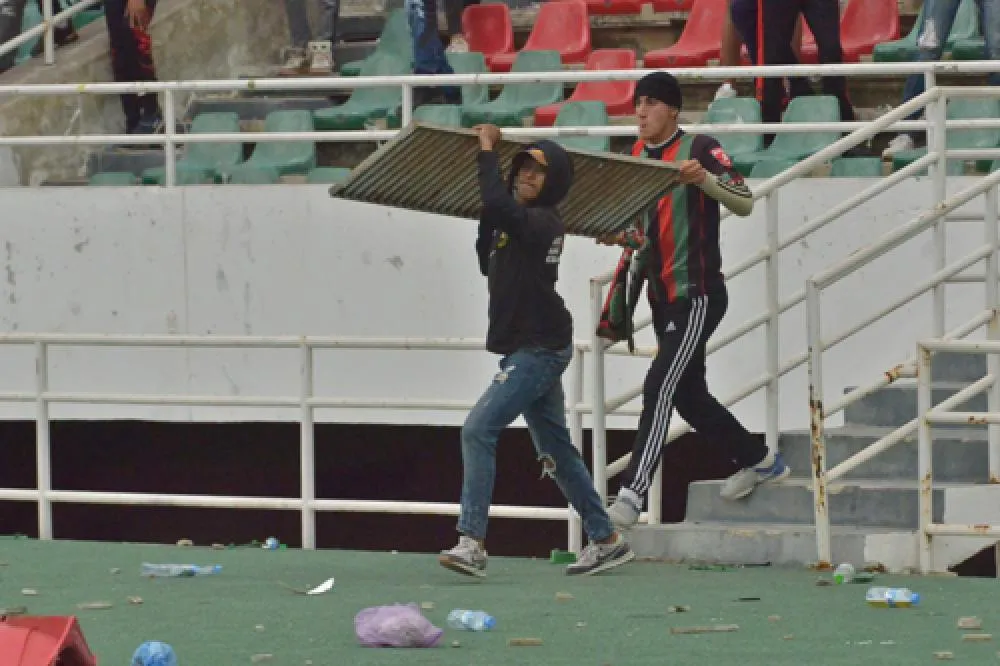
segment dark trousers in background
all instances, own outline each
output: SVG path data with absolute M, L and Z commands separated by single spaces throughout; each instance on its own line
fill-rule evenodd
M 654 473 L 661 459 L 674 408 L 696 432 L 724 447 L 725 454 L 744 468 L 758 464 L 768 453 L 766 445 L 746 430 L 732 414 L 709 393 L 706 378 L 706 344 L 721 321 L 728 307 L 728 294 L 723 290 L 713 293 L 658 306 L 653 311 L 653 324 L 658 342 L 658 350 L 644 381 L 642 410 L 629 467 L 625 475 L 624 486 L 643 498 L 647 495 Z
M 444 0 L 447 23 L 447 29 L 449 36 L 453 36 L 462 34 L 462 24 L 461 20 L 462 14 L 465 8 L 471 5 L 476 5 L 480 4 L 480 0 Z
M 768 65 L 793 64 L 797 62 L 791 44 L 797 19 L 800 13 L 815 36 L 820 64 L 838 64 L 844 62 L 840 37 L 840 17 L 838 0 L 760 0 L 761 20 L 763 36 L 763 63 Z M 782 81 L 778 78 L 766 78 L 759 87 L 762 107 L 762 118 L 764 122 L 780 122 L 782 109 Z M 848 98 L 846 77 L 822 77 L 823 93 L 837 97 L 840 107 L 841 120 L 846 121 L 855 121 L 854 109 Z M 813 94 L 813 90 L 806 79 L 796 78 L 789 81 L 791 97 Z
M 6 42 L 20 34 L 22 25 L 24 9 L 26 0 L 0 0 L 0 43 Z M 17 50 L 15 50 L 0 56 L 0 73 L 14 66 L 16 62 Z
M 105 12 L 111 47 L 111 62 L 115 82 L 151 82 L 157 80 L 152 53 L 152 43 L 149 33 L 143 29 L 132 28 L 125 13 L 126 0 L 104 0 Z M 133 94 L 121 95 L 121 102 L 126 122 L 126 133 L 134 133 L 142 121 L 152 122 L 159 117 L 160 111 L 156 94 L 137 95 Z M 151 16 L 155 10 L 157 0 L 144 0 Z

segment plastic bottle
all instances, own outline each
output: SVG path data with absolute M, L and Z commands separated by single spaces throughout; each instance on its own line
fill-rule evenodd
M 484 611 L 473 610 L 455 609 L 448 614 L 447 620 L 447 624 L 450 628 L 469 631 L 488 631 L 493 629 L 496 623 L 495 618 Z
M 882 608 L 899 607 L 906 608 L 915 606 L 919 603 L 920 595 L 906 588 L 871 587 L 867 592 L 866 600 L 869 605 Z
M 856 572 L 854 567 L 849 563 L 841 563 L 836 569 L 833 574 L 834 582 L 839 585 L 852 582 Z
M 190 564 L 159 564 L 143 563 L 141 567 L 141 575 L 145 577 L 192 577 L 196 576 L 218 574 L 222 569 L 221 565 L 202 566 Z

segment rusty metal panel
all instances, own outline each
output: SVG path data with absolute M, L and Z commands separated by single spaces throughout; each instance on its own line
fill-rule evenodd
M 474 130 L 442 127 L 414 122 L 357 166 L 347 181 L 330 189 L 332 197 L 477 220 L 481 206 L 475 159 L 480 146 Z M 678 169 L 674 164 L 609 153 L 597 153 L 567 149 L 574 163 L 575 177 L 571 191 L 560 207 L 568 233 L 592 237 L 623 229 L 657 200 L 678 184 Z M 513 140 L 505 138 L 498 147 L 502 169 L 507 173 L 511 159 L 530 140 Z

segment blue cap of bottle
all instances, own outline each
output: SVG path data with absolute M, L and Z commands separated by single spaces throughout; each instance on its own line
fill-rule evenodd
M 131 666 L 178 666 L 177 657 L 172 647 L 165 643 L 158 641 L 147 641 L 137 648 L 132 657 Z
M 496 620 L 493 616 L 489 615 L 484 619 L 484 626 L 486 630 L 491 630 L 496 626 Z
M 911 602 L 914 606 L 915 605 L 919 604 L 920 599 L 920 595 L 917 593 L 912 593 L 911 596 Z

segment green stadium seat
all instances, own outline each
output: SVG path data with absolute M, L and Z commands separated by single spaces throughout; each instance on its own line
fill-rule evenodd
M 219 171 L 223 181 L 238 182 L 259 177 L 258 172 L 273 169 L 279 176 L 293 174 L 306 174 L 316 166 L 317 159 L 316 148 L 313 142 L 296 141 L 258 142 L 251 156 L 246 162 Z M 309 132 L 314 131 L 313 119 L 310 111 L 300 110 L 284 110 L 270 112 L 266 117 L 264 132 Z
M 359 76 L 364 64 L 368 59 L 381 55 L 388 55 L 403 59 L 409 64 L 412 60 L 413 46 L 406 9 L 398 9 L 390 12 L 387 18 L 374 53 L 365 59 L 346 63 L 340 69 L 341 76 Z
M 352 170 L 348 168 L 336 167 L 319 167 L 314 169 L 308 174 L 307 181 L 310 184 L 337 184 L 345 182 L 351 175 Z
M 241 162 L 243 158 L 243 143 L 189 143 L 183 157 L 176 162 L 177 173 L 188 171 L 199 174 L 202 179 L 216 180 L 219 173 Z M 239 116 L 231 111 L 221 113 L 203 113 L 196 116 L 191 125 L 190 134 L 207 134 L 240 133 Z M 165 167 L 152 167 L 143 172 L 143 181 L 147 184 L 164 184 L 166 176 Z
M 438 104 L 428 104 L 415 109 L 413 115 L 413 120 L 446 127 L 461 127 L 462 117 L 461 107 L 456 105 Z
M 463 124 L 468 127 L 483 123 L 491 123 L 499 126 L 514 127 L 523 125 L 523 119 L 531 117 L 536 107 L 563 101 L 563 83 L 555 83 L 528 83 L 506 84 L 496 100 L 479 104 L 463 105 Z M 559 51 L 522 51 L 518 54 L 511 71 L 516 72 L 540 72 L 561 71 L 562 67 Z
M 946 114 L 949 119 L 1000 118 L 1000 99 L 956 98 L 948 101 Z M 952 149 L 986 149 L 1000 146 L 1000 130 L 992 129 L 951 129 L 947 131 L 946 146 Z M 901 169 L 927 154 L 926 147 L 896 153 L 892 160 L 894 170 Z M 950 159 L 947 170 L 950 175 L 958 175 L 964 172 L 964 161 Z M 977 163 L 977 170 L 987 171 L 991 165 L 992 160 L 982 160 Z
M 36 2 L 30 1 L 25 3 L 22 19 L 22 24 L 21 33 L 25 32 L 43 23 L 43 17 Z M 33 49 L 41 41 L 41 37 L 37 37 L 25 43 L 20 46 L 17 51 L 16 62 L 19 64 L 31 58 Z
M 836 142 L 842 135 L 838 132 L 800 132 L 796 133 L 778 133 L 769 147 L 761 151 L 733 157 L 734 166 L 743 176 L 748 176 L 757 162 L 769 159 L 801 160 Z M 783 123 L 818 122 L 841 122 L 838 100 L 834 97 L 826 95 L 796 97 L 791 100 L 783 118 Z
M 397 126 L 402 100 L 402 88 L 397 85 L 382 87 L 360 88 L 354 91 L 345 103 L 314 111 L 313 116 L 317 129 L 326 130 L 358 130 L 365 129 L 366 124 L 378 119 L 386 119 L 389 126 Z M 388 54 L 366 59 L 361 76 L 370 77 L 410 74 L 411 70 L 410 61 Z
M 759 103 L 755 98 L 749 97 L 718 98 L 711 103 L 704 119 L 704 124 L 734 124 L 761 123 L 761 111 Z M 750 134 L 720 133 L 716 135 L 710 131 L 706 133 L 717 139 L 725 152 L 734 160 L 737 156 L 760 152 L 763 147 L 763 137 L 759 134 Z
M 604 126 L 608 125 L 608 113 L 603 101 L 576 101 L 565 103 L 561 108 L 554 122 L 554 127 L 575 127 Z M 559 136 L 553 140 L 567 148 L 596 152 L 610 152 L 610 136 Z
M 771 158 L 761 160 L 755 163 L 749 174 L 749 178 L 767 179 L 775 176 L 797 164 L 798 160 L 793 159 L 775 158 Z
M 883 177 L 883 165 L 882 160 L 877 157 L 852 157 L 850 158 L 837 158 L 832 161 L 831 173 L 831 177 Z
M 133 186 L 138 184 L 139 180 L 133 172 L 100 172 L 92 175 L 88 181 L 88 186 Z
M 278 168 L 271 166 L 258 165 L 250 166 L 249 161 L 245 167 L 231 172 L 228 182 L 232 184 L 250 185 L 275 184 L 280 181 L 281 173 Z
M 900 39 L 885 42 L 875 45 L 872 56 L 874 62 L 908 62 L 917 60 L 918 52 L 917 39 L 923 22 L 925 7 L 922 3 L 912 28 L 906 36 Z

